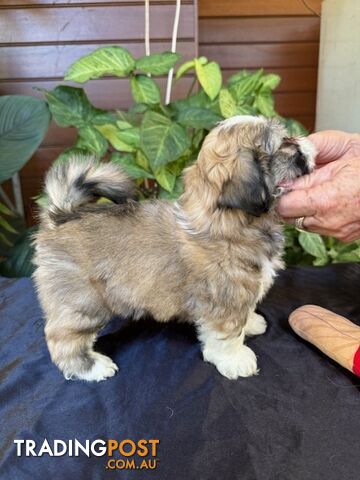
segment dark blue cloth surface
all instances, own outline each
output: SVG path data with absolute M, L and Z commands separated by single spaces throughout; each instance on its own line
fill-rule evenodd
M 188 325 L 174 323 L 163 325 L 151 321 L 125 322 L 117 318 L 97 342 L 97 349 L 111 356 L 121 368 L 116 376 L 99 384 L 66 381 L 50 360 L 44 339 L 42 315 L 31 279 L 0 279 L 0 323 L 1 345 L 0 368 L 0 421 L 1 425 L 0 466 L 0 480 L 88 479 L 221 480 L 358 480 L 360 475 L 360 381 L 293 334 L 287 323 L 288 314 L 295 308 L 306 303 L 314 303 L 333 310 L 360 324 L 360 265 L 337 265 L 323 268 L 293 268 L 283 272 L 258 311 L 267 317 L 269 325 L 267 334 L 250 339 L 248 343 L 258 355 L 260 374 L 256 377 L 231 381 L 220 376 L 212 365 L 203 362 L 194 329 Z M 45 438 L 51 443 L 55 439 L 70 440 L 121 439 L 160 439 L 157 453 L 158 467 L 154 470 L 109 470 L 105 468 L 107 457 L 86 456 L 36 457 L 17 456 L 14 439 L 33 439 L 40 446 Z

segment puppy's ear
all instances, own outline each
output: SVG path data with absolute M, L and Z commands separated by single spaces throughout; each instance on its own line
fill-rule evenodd
M 218 202 L 219 208 L 225 208 L 240 209 L 249 214 L 257 217 L 264 213 L 268 212 L 271 202 L 271 197 L 265 181 L 263 173 L 259 165 L 256 161 L 252 160 L 249 170 L 245 176 L 237 173 L 230 178 L 223 186 Z

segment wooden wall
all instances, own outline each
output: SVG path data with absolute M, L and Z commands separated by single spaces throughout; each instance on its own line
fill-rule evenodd
M 263 67 L 268 71 L 279 73 L 283 80 L 276 93 L 276 107 L 281 114 L 296 118 L 301 121 L 311 130 L 314 124 L 319 34 L 319 18 L 307 8 L 301 0 L 199 0 L 199 22 L 197 22 L 197 0 L 182 0 L 182 13 L 180 23 L 178 48 L 187 60 L 199 53 L 219 62 L 223 69 L 226 77 L 241 68 L 254 69 Z M 51 89 L 62 81 L 65 70 L 74 60 L 100 46 L 118 44 L 126 46 L 136 55 L 144 55 L 144 0 L 1 0 L 0 5 L 0 94 L 38 94 L 32 90 L 35 85 Z M 62 150 L 73 142 L 76 132 L 71 129 L 60 129 L 52 125 L 44 143 L 21 172 L 21 176 L 27 221 L 32 222 L 33 203 L 30 199 L 39 192 L 45 170 Z M 101 108 L 126 108 L 129 104 L 130 96 L 126 80 L 107 78 L 89 82 L 86 86 L 86 91 L 95 105 Z M 151 26 L 152 52 L 169 49 L 174 11 L 174 0 L 151 0 Z M 321 0 L 305 0 L 315 12 L 320 12 Z M 182 95 L 188 86 L 186 79 L 175 88 L 175 95 Z
M 307 4 L 314 12 L 310 11 L 301 0 L 223 0 L 218 2 L 213 0 L 199 0 L 199 53 L 220 63 L 226 78 L 240 68 L 252 70 L 263 67 L 266 71 L 277 73 L 282 76 L 282 81 L 275 94 L 276 107 L 280 114 L 298 119 L 310 130 L 314 129 L 316 96 L 320 18 L 315 14 L 321 10 L 321 0 L 307 0 Z
M 49 90 L 61 83 L 66 70 L 73 61 L 99 47 L 114 44 L 125 46 L 136 56 L 145 55 L 144 38 L 144 0 L 33 0 L 28 2 L 24 0 L 1 0 L 0 5 L 0 95 L 9 94 L 27 94 L 41 96 L 32 87 L 43 87 Z M 52 162 L 65 147 L 73 143 L 76 133 L 75 129 L 61 129 L 53 123 L 42 145 L 21 173 L 21 179 L 27 222 L 33 223 L 34 202 L 30 199 L 40 192 L 44 173 Z M 115 109 L 126 108 L 132 103 L 127 79 L 107 78 L 91 81 L 84 86 L 90 99 L 98 108 Z M 171 38 L 175 8 L 174 0 L 151 0 L 150 21 L 151 52 L 159 52 L 171 49 Z M 178 50 L 187 60 L 197 55 L 197 7 L 196 0 L 183 0 L 179 27 Z M 187 92 L 191 79 L 185 79 L 174 88 L 174 96 L 183 95 Z M 164 88 L 167 79 L 163 78 L 160 82 Z

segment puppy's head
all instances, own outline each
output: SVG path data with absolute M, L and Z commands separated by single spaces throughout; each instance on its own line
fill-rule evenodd
M 185 189 L 194 189 L 194 182 L 201 183 L 202 196 L 212 209 L 235 209 L 240 210 L 249 215 L 257 217 L 267 213 L 270 209 L 278 191 L 279 186 L 300 176 L 311 172 L 314 167 L 315 148 L 308 139 L 290 137 L 285 127 L 277 119 L 267 119 L 263 117 L 237 116 L 224 121 L 211 131 L 205 140 L 196 163 L 185 173 Z

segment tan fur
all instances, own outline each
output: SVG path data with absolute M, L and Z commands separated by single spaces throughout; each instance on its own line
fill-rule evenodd
M 48 221 L 51 208 L 42 213 L 42 227 L 36 238 L 36 271 L 34 276 L 46 318 L 46 338 L 52 359 L 69 379 L 101 380 L 114 374 L 117 367 L 107 358 L 93 351 L 96 333 L 116 314 L 137 318 L 147 314 L 162 322 L 175 318 L 193 322 L 197 326 L 205 359 L 215 364 L 221 373 L 231 379 L 257 373 L 256 357 L 243 343 L 245 334 L 262 333 L 266 327 L 265 321 L 254 313 L 257 302 L 267 293 L 277 269 L 282 268 L 282 236 L 273 206 L 273 196 L 279 182 L 300 175 L 293 160 L 298 152 L 297 140 L 290 139 L 282 149 L 287 133 L 276 121 L 250 118 L 218 125 L 207 137 L 195 164 L 187 169 L 184 176 L 185 192 L 176 203 L 157 200 L 139 203 L 130 199 L 123 205 L 83 206 L 77 197 L 74 206 L 66 195 L 68 219 Z M 262 201 L 265 196 L 270 203 L 269 210 L 255 216 L 247 211 L 248 205 Z M 62 196 L 60 183 L 55 181 L 58 199 Z M 237 191 L 245 208 L 237 207 Z M 261 176 L 262 190 L 258 188 L 257 174 Z M 310 166 L 312 154 L 305 159 Z M 119 171 L 120 184 L 125 176 Z M 57 204 L 59 214 L 63 207 Z

